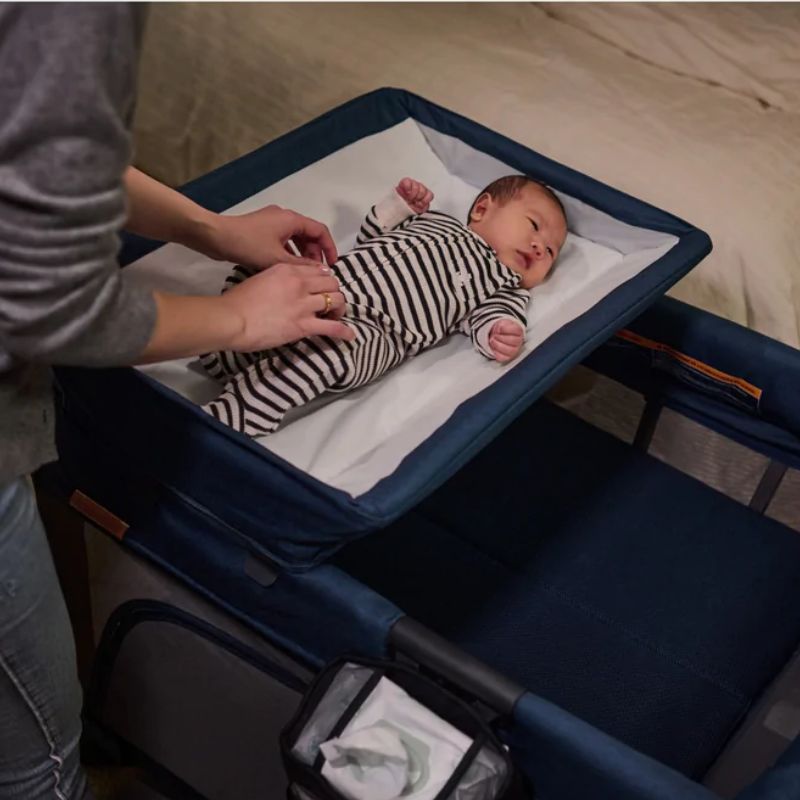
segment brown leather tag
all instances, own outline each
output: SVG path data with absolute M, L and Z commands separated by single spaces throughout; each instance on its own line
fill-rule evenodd
M 116 538 L 121 541 L 127 532 L 129 525 L 79 490 L 75 490 L 69 499 L 69 505 L 97 525 Z

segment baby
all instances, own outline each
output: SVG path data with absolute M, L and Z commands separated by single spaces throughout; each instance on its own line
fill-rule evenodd
M 222 394 L 204 407 L 212 416 L 253 437 L 276 431 L 285 413 L 326 392 L 344 392 L 371 382 L 405 360 L 434 345 L 457 330 L 470 336 L 476 350 L 487 358 L 506 363 L 518 355 L 524 342 L 529 291 L 547 277 L 565 240 L 567 228 L 563 205 L 548 187 L 524 176 L 510 176 L 494 181 L 478 195 L 469 212 L 466 226 L 445 213 L 429 210 L 434 195 L 420 182 L 407 178 L 369 212 L 359 232 L 356 247 L 332 265 L 347 304 L 347 323 L 356 331 L 351 342 L 313 336 L 276 349 L 252 353 L 213 352 L 202 357 L 202 365 L 212 377 L 226 383 Z M 229 288 L 253 273 L 237 266 L 226 282 Z

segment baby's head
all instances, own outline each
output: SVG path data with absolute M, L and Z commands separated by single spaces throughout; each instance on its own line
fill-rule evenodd
M 541 283 L 547 276 L 565 241 L 567 228 L 565 211 L 558 197 L 546 185 L 522 175 L 502 177 L 490 184 L 478 195 L 469 212 L 467 223 L 469 228 L 483 238 L 495 251 L 501 263 L 520 275 L 522 287 L 529 289 Z

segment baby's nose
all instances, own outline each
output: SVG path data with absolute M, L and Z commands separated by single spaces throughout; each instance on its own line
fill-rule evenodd
M 543 249 L 539 243 L 533 240 L 531 246 L 536 257 L 539 258 L 543 255 Z

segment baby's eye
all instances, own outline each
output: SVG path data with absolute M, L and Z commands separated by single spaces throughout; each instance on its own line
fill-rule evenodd
M 546 249 L 551 258 L 553 257 L 553 252 L 552 248 L 548 247 Z
M 539 231 L 539 227 L 537 223 L 534 219 L 529 218 L 529 220 L 535 231 L 537 232 Z

